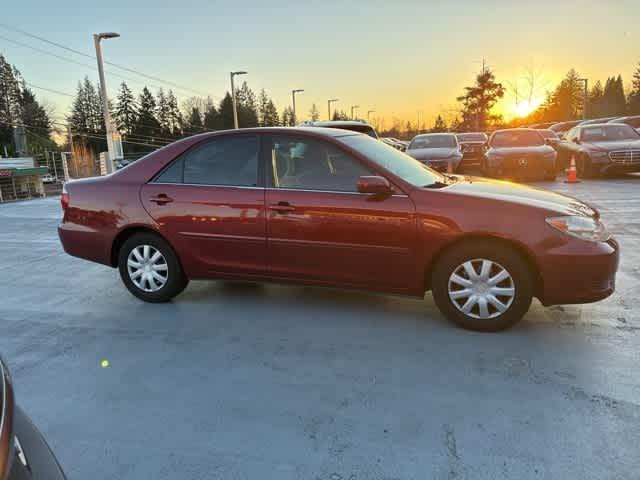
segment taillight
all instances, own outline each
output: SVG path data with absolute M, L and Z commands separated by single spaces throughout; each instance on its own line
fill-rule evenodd
M 66 189 L 66 185 L 63 185 L 63 189 L 60 201 L 63 211 L 68 207 L 69 203 L 69 195 Z

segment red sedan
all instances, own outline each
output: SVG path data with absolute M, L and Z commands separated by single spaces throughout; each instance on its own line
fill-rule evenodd
M 395 149 L 365 135 L 342 130 L 302 127 L 249 129 L 204 134 L 178 141 L 108 176 L 67 182 L 62 199 L 64 216 L 58 232 L 66 253 L 118 268 L 124 284 L 136 296 L 148 302 L 166 302 L 180 293 L 191 279 L 238 279 L 346 287 L 422 297 L 430 289 L 444 316 L 464 327 L 489 332 L 514 325 L 527 311 L 534 295 L 545 305 L 594 302 L 612 294 L 620 250 L 599 219 L 598 211 L 573 198 L 506 182 L 440 174 Z

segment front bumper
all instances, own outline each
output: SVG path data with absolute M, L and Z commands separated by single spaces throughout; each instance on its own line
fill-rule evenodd
M 448 169 L 448 165 L 450 161 L 454 172 L 457 169 L 462 159 L 457 157 L 450 159 L 437 159 L 419 160 L 424 164 L 435 170 L 442 172 L 446 172 Z
M 615 289 L 615 278 L 619 263 L 620 250 L 617 242 L 612 238 L 606 242 L 594 243 L 571 238 L 561 246 L 550 249 L 540 261 L 540 270 L 542 281 L 542 287 L 538 294 L 540 301 L 546 306 L 557 304 L 574 304 L 589 303 L 601 300 L 611 295 Z
M 556 155 L 547 157 L 543 156 L 512 156 L 496 158 L 488 158 L 488 165 L 493 175 L 500 177 L 504 177 L 522 179 L 535 179 L 543 176 L 548 173 L 555 172 Z

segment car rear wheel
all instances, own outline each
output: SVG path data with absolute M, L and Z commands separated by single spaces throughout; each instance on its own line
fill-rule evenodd
M 516 250 L 499 242 L 487 241 L 475 241 L 457 246 L 445 252 L 435 265 L 432 275 L 432 290 L 434 299 L 441 312 L 451 321 L 464 328 L 479 331 L 499 331 L 510 327 L 519 321 L 529 309 L 533 293 L 532 275 L 526 262 Z
M 171 247 L 159 236 L 149 233 L 140 233 L 132 236 L 124 242 L 119 252 L 118 261 L 120 276 L 127 289 L 135 296 L 147 302 L 156 303 L 169 301 L 184 290 L 188 283 L 177 256 Z

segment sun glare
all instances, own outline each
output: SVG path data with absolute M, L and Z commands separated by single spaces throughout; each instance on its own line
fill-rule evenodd
M 525 117 L 533 112 L 540 105 L 541 101 L 535 99 L 530 101 L 524 100 L 513 106 L 513 115 L 519 117 Z

